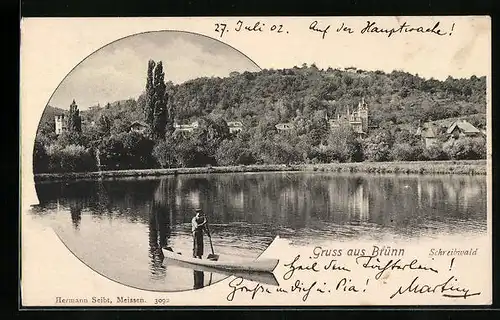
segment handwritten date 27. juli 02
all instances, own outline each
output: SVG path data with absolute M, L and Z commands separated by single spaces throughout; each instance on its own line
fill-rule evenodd
M 215 27 L 214 31 L 218 33 L 220 38 L 226 34 L 231 31 L 238 32 L 251 32 L 255 33 L 266 32 L 271 32 L 279 34 L 287 33 L 289 32 L 283 28 L 285 27 L 281 24 L 269 24 L 258 21 L 254 23 L 246 23 L 242 20 L 238 20 L 233 29 L 225 23 L 215 23 L 214 27 Z

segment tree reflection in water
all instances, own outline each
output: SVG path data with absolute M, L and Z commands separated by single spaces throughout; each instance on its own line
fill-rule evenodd
M 155 289 L 172 288 L 182 290 L 205 287 L 210 283 L 210 275 L 217 282 L 225 277 L 217 273 L 196 273 L 190 268 L 182 268 L 163 260 L 162 246 L 172 247 L 174 251 L 189 255 L 192 244 L 190 225 L 194 208 L 201 205 L 208 213 L 216 254 L 254 258 L 268 247 L 277 234 L 294 244 L 313 245 L 323 241 L 362 239 L 378 240 L 394 237 L 414 240 L 451 234 L 475 234 L 487 232 L 486 197 L 487 185 L 485 176 L 372 175 L 298 172 L 294 173 L 279 173 L 187 175 L 141 178 L 128 178 L 36 183 L 37 193 L 40 204 L 32 213 L 60 227 L 65 233 L 74 250 L 98 270 L 143 288 Z
M 169 196 L 175 192 L 175 179 L 162 179 L 158 181 L 158 185 L 154 193 L 150 208 L 149 217 L 149 253 L 151 261 L 151 271 L 154 277 L 164 277 L 166 268 L 164 264 L 163 265 L 164 256 L 161 248 L 168 246 L 168 242 L 171 235 L 171 230 L 173 214 L 173 209 L 175 205 L 170 204 L 168 199 L 173 198 Z
M 307 234 L 314 238 L 330 234 L 340 237 L 355 237 L 375 229 L 374 236 L 386 232 L 409 237 L 419 237 L 428 232 L 447 230 L 454 233 L 463 231 L 476 230 L 483 232 L 486 228 L 486 178 L 477 176 L 456 176 L 336 174 L 330 173 L 264 173 L 260 174 L 210 174 L 169 176 L 158 178 L 115 179 L 111 180 L 40 183 L 36 185 L 41 208 L 52 209 L 58 203 L 64 209 L 70 209 L 73 226 L 78 229 L 81 224 L 81 214 L 90 213 L 94 217 L 113 219 L 146 225 L 149 230 L 151 252 L 159 254 L 158 247 L 168 245 L 171 230 L 176 237 L 188 233 L 194 207 L 201 206 L 210 214 L 210 222 L 219 243 L 227 246 L 265 249 L 278 232 L 283 236 L 302 238 Z M 348 230 L 340 234 L 336 230 Z
M 79 230 L 80 223 L 81 221 L 81 217 L 82 207 L 78 203 L 74 204 L 70 204 L 70 211 L 72 223 L 75 230 Z

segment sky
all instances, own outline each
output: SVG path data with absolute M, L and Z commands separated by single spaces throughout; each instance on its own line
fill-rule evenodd
M 314 63 L 320 68 L 343 68 L 352 66 L 365 70 L 381 70 L 389 73 L 394 70 L 401 70 L 427 78 L 445 79 L 450 75 L 456 78 L 488 75 L 490 68 L 488 57 L 490 42 L 489 22 L 486 18 L 456 17 L 421 18 L 412 17 L 377 17 L 376 21 L 380 27 L 394 27 L 406 20 L 411 26 L 431 26 L 440 21 L 440 28 L 449 32 L 454 25 L 453 35 L 440 37 L 418 34 L 393 35 L 390 39 L 385 35 L 359 33 L 371 17 L 335 17 L 319 19 L 321 26 L 331 25 L 330 32 L 325 39 L 308 28 L 312 18 L 304 17 L 281 21 L 290 33 L 281 35 L 249 33 L 244 35 L 231 32 L 218 40 L 190 32 L 164 31 L 141 33 L 115 41 L 92 54 L 75 67 L 59 85 L 49 102 L 52 106 L 67 109 L 74 98 L 82 111 L 95 104 L 104 105 L 108 102 L 138 97 L 145 88 L 148 59 L 163 60 L 166 80 L 178 84 L 191 79 L 206 76 L 227 77 L 231 71 L 259 71 L 260 67 L 278 69 Z M 179 19 L 171 22 L 179 30 L 213 30 L 213 19 Z M 118 30 L 133 33 L 135 24 L 125 21 L 95 20 L 93 24 L 96 31 L 106 25 L 107 30 Z M 343 23 L 358 31 L 351 34 L 334 32 L 336 28 Z M 164 26 L 166 20 L 152 21 L 147 22 Z M 234 25 L 239 18 L 228 19 L 228 25 Z M 271 18 L 266 23 L 276 22 Z M 209 36 L 217 36 L 206 31 Z M 230 43 L 232 47 L 220 41 Z
M 137 98 L 145 89 L 147 67 L 149 59 L 163 62 L 165 74 L 165 81 L 171 81 L 175 84 L 179 84 L 191 79 L 207 76 L 227 77 L 231 71 L 242 72 L 246 71 L 255 72 L 261 70 L 256 64 L 242 53 L 228 45 L 210 38 L 185 32 L 160 32 L 145 33 L 128 37 L 114 42 L 93 53 L 73 69 L 61 83 L 52 96 L 48 104 L 54 107 L 68 109 L 74 98 L 81 111 L 99 103 L 102 106 L 109 102 L 131 98 Z

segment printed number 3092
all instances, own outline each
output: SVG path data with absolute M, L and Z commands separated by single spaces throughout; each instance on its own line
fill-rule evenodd
M 158 298 L 154 300 L 154 304 L 157 305 L 162 305 L 167 304 L 170 300 L 167 298 Z

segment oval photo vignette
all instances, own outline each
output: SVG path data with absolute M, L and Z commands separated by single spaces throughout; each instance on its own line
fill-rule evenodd
M 206 36 L 182 31 L 155 31 L 131 35 L 113 42 L 95 51 L 72 69 L 55 90 L 44 111 L 36 135 L 33 160 L 36 192 L 40 203 L 32 212 L 50 223 L 60 240 L 78 259 L 97 273 L 123 285 L 150 291 L 183 291 L 203 288 L 224 279 L 232 273 L 203 268 L 203 261 L 241 260 L 242 265 L 256 259 L 274 239 L 275 231 L 245 217 L 240 191 L 233 192 L 235 175 L 213 174 L 204 171 L 217 163 L 212 153 L 222 141 L 232 138 L 244 128 L 234 112 L 220 112 L 228 109 L 229 101 L 217 102 L 217 82 L 224 78 L 246 75 L 260 71 L 260 67 L 244 54 L 224 43 Z M 190 159 L 187 152 L 175 152 L 172 143 L 187 143 L 211 144 Z M 203 242 L 192 231 L 196 209 L 204 209 L 208 228 L 203 229 Z M 205 132 L 215 130 L 215 136 L 209 143 L 201 136 L 197 142 L 195 136 L 199 127 Z M 184 263 L 200 252 L 202 256 L 201 267 Z M 172 252 L 180 257 L 179 261 L 164 256 Z M 176 171 L 185 169 L 190 174 L 178 175 Z M 187 96 L 200 97 L 192 104 Z M 209 92 L 199 93 L 198 88 L 208 88 Z M 260 229 L 259 238 L 251 236 Z

